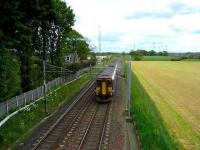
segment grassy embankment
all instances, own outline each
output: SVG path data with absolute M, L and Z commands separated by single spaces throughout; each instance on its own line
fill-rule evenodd
M 36 125 L 43 119 L 48 116 L 47 115 L 44 111 L 44 100 L 42 99 L 29 108 L 20 112 L 4 124 L 0 129 L 0 150 L 1 148 L 5 149 L 9 147 L 13 147 L 14 143 L 18 142 L 24 138 L 29 134 L 30 134 L 32 128 Z M 48 113 L 50 114 L 55 111 L 58 107 L 68 100 L 77 92 L 91 79 L 94 74 L 92 76 L 89 74 L 85 74 L 80 78 L 73 82 L 67 85 L 63 84 L 50 91 L 50 93 L 47 98 L 48 104 L 47 102 L 48 108 Z M 93 69 L 92 73 L 96 73 L 101 69 Z
M 200 62 L 163 62 L 132 62 L 132 68 L 134 73 L 132 83 L 132 114 L 136 121 L 137 127 L 140 131 L 140 136 L 142 144 L 144 149 L 149 149 L 150 146 L 152 150 L 153 149 L 200 149 L 200 135 L 199 131 L 200 127 L 200 117 L 199 119 L 200 106 L 198 105 L 200 102 L 200 70 L 197 68 L 200 68 Z

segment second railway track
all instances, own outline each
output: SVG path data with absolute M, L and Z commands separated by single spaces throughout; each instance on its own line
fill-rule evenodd
M 57 119 L 54 118 L 53 120 L 49 122 L 48 128 L 38 135 L 36 139 L 30 143 L 30 146 L 26 147 L 26 149 L 39 150 L 54 149 L 65 150 L 63 149 L 76 150 L 81 150 L 83 149 L 88 150 L 105 149 L 109 149 L 109 137 L 110 133 L 109 129 L 111 123 L 112 101 L 108 103 L 100 103 L 95 100 L 95 96 L 94 91 L 95 82 L 93 81 L 83 90 L 82 90 L 80 94 L 64 109 L 60 113 L 60 115 L 57 114 Z M 50 118 L 47 120 L 51 120 L 51 116 Z
M 32 144 L 33 146 L 33 147 L 28 148 L 33 150 L 40 149 L 54 149 L 54 147 L 59 140 L 62 139 L 65 134 L 65 133 L 69 127 L 75 120 L 85 109 L 85 107 L 91 103 L 91 99 L 93 99 L 94 93 L 94 82 L 92 82 L 85 91 L 82 92 L 70 106 L 66 110 L 63 114 L 61 114 L 59 118 L 53 123 L 49 129 L 45 131 L 39 139 Z

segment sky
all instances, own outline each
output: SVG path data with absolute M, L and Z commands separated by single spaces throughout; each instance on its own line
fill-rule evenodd
M 127 52 L 133 49 L 144 49 L 149 50 L 153 49 L 157 51 L 166 50 L 170 52 L 186 52 L 190 51 L 195 52 L 200 52 L 200 0 L 65 0 L 68 5 L 74 10 L 76 22 L 73 28 L 79 32 L 90 41 L 90 44 L 96 46 L 95 52 L 99 52 L 98 41 L 99 26 L 100 26 L 101 38 L 101 52 L 111 51 L 112 52 L 120 52 L 124 51 Z

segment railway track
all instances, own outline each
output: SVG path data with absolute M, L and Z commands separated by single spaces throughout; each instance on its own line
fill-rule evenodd
M 86 90 L 82 91 L 82 92 L 71 104 L 60 116 L 50 127 L 49 129 L 44 131 L 41 136 L 37 139 L 38 140 L 31 145 L 34 147 L 30 147 L 28 148 L 34 150 L 39 149 L 53 149 L 57 142 L 64 137 L 65 134 L 68 129 L 78 116 L 82 114 L 90 104 L 92 99 L 93 99 L 94 93 L 94 80 L 88 87 Z
M 71 150 L 90 149 L 101 149 L 103 144 L 105 149 L 105 147 L 106 141 L 108 145 L 108 139 L 109 133 L 108 129 L 110 124 L 110 120 L 109 122 L 108 119 L 111 115 L 109 115 L 111 104 L 101 104 L 95 101 L 92 101 L 94 102 L 85 109 L 87 109 L 82 116 L 79 116 L 71 127 L 71 128 L 68 132 L 63 139 L 61 143 L 56 146 L 55 149 L 61 150 L 65 150 L 67 149 Z
M 110 105 L 112 104 L 100 104 L 98 110 L 97 110 L 95 118 L 94 117 L 93 121 L 88 128 L 88 129 L 85 133 L 84 137 L 81 142 L 78 149 L 91 150 L 101 149 L 105 133 L 106 128 L 105 128 L 107 123 L 108 115 L 110 109 Z
M 92 81 L 86 89 L 81 91 L 81 94 L 74 99 L 70 104 L 61 111 L 52 117 L 52 121 L 47 122 L 48 127 L 39 134 L 41 136 L 37 136 L 36 140 L 34 139 L 29 146 L 27 146 L 23 149 L 41 150 L 52 149 L 65 150 L 63 149 L 76 150 L 80 150 L 85 149 L 89 150 L 98 149 L 109 149 L 109 140 L 110 130 L 109 132 L 111 122 L 112 102 L 108 103 L 99 103 L 94 100 L 94 91 L 95 81 Z

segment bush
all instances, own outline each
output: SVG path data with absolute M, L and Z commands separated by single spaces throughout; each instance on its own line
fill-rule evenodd
M 134 59 L 136 61 L 141 61 L 142 59 L 142 57 L 140 56 L 135 56 Z
M 0 133 L 0 147 L 2 147 L 3 143 L 4 139 L 3 141 L 3 137 Z
M 93 60 L 85 62 L 79 63 L 71 64 L 67 66 L 67 69 L 72 70 L 70 71 L 76 72 L 81 69 L 87 67 L 91 66 L 89 65 L 92 64 L 90 65 L 95 65 L 95 61 L 91 61 Z
M 170 59 L 172 60 L 170 61 L 180 61 L 188 58 L 184 56 L 181 57 L 175 58 Z

